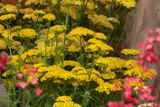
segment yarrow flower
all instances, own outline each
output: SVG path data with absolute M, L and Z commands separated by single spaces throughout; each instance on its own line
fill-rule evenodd
M 68 29 L 67 28 L 67 27 L 63 25 L 57 25 L 50 27 L 50 29 L 48 30 L 56 32 L 61 32 Z
M 56 18 L 53 14 L 49 13 L 51 14 L 47 14 L 42 17 L 42 19 L 45 19 L 50 21 L 54 21 Z
M 139 55 L 140 53 L 140 51 L 139 50 L 131 49 L 124 49 L 120 52 L 126 55 Z
M 19 33 L 20 37 L 27 38 L 33 38 L 38 35 L 36 32 L 36 30 L 27 28 L 20 30 Z
M 5 21 L 13 19 L 14 21 L 16 19 L 16 15 L 14 14 L 8 14 L 0 16 L 0 21 Z

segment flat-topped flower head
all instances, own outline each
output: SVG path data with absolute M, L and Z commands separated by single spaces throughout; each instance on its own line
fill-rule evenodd
M 0 16 L 0 21 L 15 20 L 16 19 L 16 15 L 14 14 L 8 14 Z
M 49 31 L 50 29 L 50 31 L 59 32 L 59 33 L 65 30 L 67 30 L 67 27 L 63 25 L 56 25 L 51 27 L 50 27 Z
M 41 18 L 43 19 L 50 20 L 48 21 L 53 21 L 57 18 L 52 14 L 50 13 L 45 15 Z
M 131 49 L 124 49 L 120 52 L 126 55 L 139 55 L 140 53 L 140 51 L 139 50 Z
M 7 42 L 5 41 L 6 40 L 1 38 L 0 41 L 0 49 L 6 49 L 7 45 Z
M 72 101 L 71 97 L 67 96 L 59 96 L 61 97 L 57 97 L 56 99 L 57 103 L 58 101 L 63 102 Z
M 34 13 L 34 15 L 42 15 L 47 14 L 42 10 L 35 10 Z
M 93 36 L 93 38 L 101 39 L 106 40 L 107 38 L 104 33 L 95 33 Z
M 20 37 L 27 38 L 36 38 L 34 37 L 38 35 L 36 32 L 36 30 L 27 28 L 26 28 L 24 29 L 23 29 L 20 31 L 19 32 Z

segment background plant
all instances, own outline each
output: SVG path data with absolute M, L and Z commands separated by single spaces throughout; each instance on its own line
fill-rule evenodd
M 122 87 L 125 76 L 126 77 L 132 77 L 137 76 L 145 80 L 152 77 L 152 75 L 156 75 L 156 70 L 150 69 L 151 72 L 145 72 L 141 66 L 136 66 L 133 64 L 137 61 L 131 60 L 126 60 L 115 57 L 116 55 L 111 56 L 114 50 L 112 43 L 116 43 L 117 41 L 121 41 L 121 38 L 124 32 L 123 26 L 127 26 L 128 20 L 127 15 L 137 3 L 134 1 L 123 2 L 119 0 L 115 1 L 114 0 L 104 1 L 78 0 L 25 0 L 25 6 L 15 5 L 17 6 L 9 5 L 2 5 L 0 20 L 3 21 L 3 17 L 5 16 L 7 20 L 12 18 L 8 17 L 11 13 L 15 15 L 17 19 L 9 23 L 7 28 L 2 22 L 1 25 L 1 36 L 0 34 L 1 51 L 11 52 L 12 59 L 8 65 L 6 70 L 1 73 L 4 81 L 6 80 L 11 82 L 11 86 L 8 89 L 8 96 L 14 96 L 14 100 L 11 104 L 22 106 L 22 94 L 23 89 L 15 88 L 15 83 L 18 81 L 16 77 L 17 72 L 27 76 L 27 72 L 23 66 L 29 66 L 33 65 L 34 68 L 38 69 L 37 79 L 40 83 L 39 88 L 43 90 L 43 94 L 37 98 L 34 94 L 27 106 L 54 106 L 61 101 L 66 104 L 73 104 L 79 106 L 106 106 L 109 100 L 113 101 L 120 100 L 120 97 L 122 88 L 120 86 L 115 93 L 114 85 L 117 84 Z M 134 56 L 139 54 L 139 51 L 127 49 L 129 50 L 122 52 L 127 55 Z M 34 88 L 35 87 L 28 85 L 26 93 L 26 102 Z M 144 86 L 144 81 L 136 84 L 130 84 L 133 86 Z M 62 96 L 68 96 L 66 97 L 60 97 Z M 126 20 L 124 20 L 124 15 Z M 60 98 L 63 99 L 56 100 Z

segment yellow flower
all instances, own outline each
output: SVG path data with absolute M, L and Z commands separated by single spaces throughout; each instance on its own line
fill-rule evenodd
M 17 49 L 21 47 L 21 42 L 19 41 L 13 41 L 11 47 L 13 49 Z
M 9 40 L 13 41 L 13 37 L 18 35 L 15 33 L 10 33 L 10 29 L 9 31 L 5 30 L 2 32 L 2 35 L 6 40 L 9 36 Z M 9 34 L 8 35 L 8 33 L 9 33 Z
M 23 19 L 31 19 L 31 15 L 29 14 L 25 14 L 23 17 Z
M 131 49 L 124 49 L 120 52 L 126 55 L 139 55 L 140 53 L 140 51 L 139 50 Z
M 63 102 L 72 101 L 71 97 L 67 96 L 59 96 L 61 97 L 57 97 L 55 101 L 60 102 L 58 101 Z
M 22 13 L 29 14 L 35 11 L 31 8 L 26 8 L 22 10 L 19 11 Z
M 108 38 L 103 34 L 105 33 L 96 33 L 92 36 L 95 38 L 102 39 L 106 40 Z
M 72 0 L 62 0 L 61 3 L 61 4 L 66 5 L 73 5 L 74 3 L 74 1 Z
M 18 30 L 18 31 L 22 29 L 22 27 L 20 26 L 15 26 L 13 27 L 12 28 L 12 32 L 16 31 L 15 32 Z
M 4 26 L 0 24 L 0 31 L 3 31 L 4 30 Z
M 50 21 L 54 21 L 56 18 L 53 14 L 49 13 L 51 14 L 47 14 L 42 17 L 42 19 L 46 19 Z
M 16 15 L 14 14 L 8 14 L 0 16 L 0 21 L 4 21 L 13 19 L 14 21 L 16 19 Z
M 59 32 L 63 32 L 61 31 L 67 30 L 67 26 L 66 28 L 64 25 L 57 25 L 50 27 L 49 31 L 50 29 L 50 31 Z
M 72 66 L 76 67 L 81 66 L 79 62 L 74 61 L 70 60 L 65 60 L 64 63 L 64 68 L 65 66 L 69 66 L 74 67 Z M 61 62 L 56 65 L 58 66 L 62 66 L 62 62 Z
M 69 45 L 68 47 L 68 51 L 71 52 L 79 52 L 81 48 L 79 47 L 74 46 L 76 45 Z
M 128 8 L 135 7 L 136 3 L 136 1 L 134 0 L 117 0 L 117 2 L 118 2 L 124 6 Z
M 7 42 L 3 39 L 1 37 L 0 42 L 0 49 L 6 49 L 7 45 Z
M 53 39 L 55 36 L 55 34 L 48 34 L 48 39 Z
M 17 13 L 18 11 L 15 5 L 6 4 L 8 5 L 4 5 L 2 9 L 6 11 L 7 13 L 11 13 L 12 12 Z
M 47 14 L 42 10 L 35 10 L 34 13 L 34 15 L 39 15 L 40 14 L 42 15 Z
M 38 35 L 36 32 L 36 30 L 27 28 L 25 28 L 19 31 L 19 33 L 20 37 L 27 38 L 36 38 L 34 37 Z
M 68 34 L 68 35 L 72 35 L 75 36 L 73 35 L 85 36 L 90 35 L 94 35 L 94 31 L 90 30 L 91 29 L 80 27 L 79 27 L 72 29 Z

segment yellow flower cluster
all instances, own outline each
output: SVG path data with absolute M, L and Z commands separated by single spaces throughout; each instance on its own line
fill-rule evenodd
M 104 33 L 95 33 L 93 36 L 93 38 L 102 39 L 106 40 L 107 38 Z
M 18 35 L 15 33 L 11 33 L 9 29 L 9 31 L 5 30 L 2 31 L 2 35 L 6 40 L 9 36 L 9 40 L 13 41 L 13 37 Z
M 20 9 L 20 12 L 24 14 L 29 14 L 34 12 L 35 11 L 31 8 L 27 8 L 23 9 Z
M 113 51 L 114 49 L 113 48 L 102 41 L 94 38 L 92 38 L 88 40 L 88 43 L 93 43 L 89 45 L 88 48 L 89 49 L 93 52 L 97 51 L 99 49 L 103 52 L 109 51 Z M 87 50 L 87 49 L 86 48 L 86 50 Z
M 120 52 L 126 55 L 139 55 L 140 53 L 140 51 L 139 50 L 131 49 L 124 49 Z
M 101 77 L 104 79 L 114 79 L 116 76 L 117 75 L 113 72 L 109 71 L 106 73 L 101 74 Z
M 48 34 L 48 39 L 53 39 L 55 36 L 55 34 Z
M 48 21 L 53 21 L 57 18 L 52 14 L 50 13 L 45 15 L 41 18 L 43 19 L 50 20 Z
M 48 30 L 56 32 L 61 32 L 68 29 L 67 28 L 67 27 L 63 25 L 57 25 L 50 27 L 50 29 Z
M 16 32 L 22 29 L 22 27 L 20 26 L 15 26 L 13 27 L 12 28 L 12 32 Z
M 124 66 L 126 61 L 123 59 L 122 59 L 115 57 L 107 57 L 105 58 L 102 57 L 98 58 L 95 62 L 96 66 L 99 66 L 97 65 L 101 66 L 100 65 L 106 67 L 109 69 L 107 70 L 112 69 L 120 69 L 124 67 L 122 66 Z
M 106 16 L 102 15 L 92 14 L 94 15 L 90 14 L 88 15 L 88 19 L 90 19 L 91 20 L 93 25 L 98 25 L 108 28 L 113 29 L 113 25 L 109 22 L 108 23 L 108 18 Z
M 68 51 L 71 52 L 78 52 L 82 49 L 78 46 L 78 47 L 75 45 L 69 45 L 68 47 Z
M 157 73 L 154 69 L 150 69 L 150 72 L 143 71 L 142 66 L 136 66 L 131 69 L 127 70 L 122 74 L 132 76 L 137 76 L 143 79 L 143 80 L 147 80 L 148 78 L 152 79 L 151 74 L 152 74 L 156 75 Z
M 118 21 L 118 19 L 111 17 L 110 17 L 106 20 L 117 23 L 118 23 L 119 25 L 120 21 Z
M 45 46 L 44 45 L 42 50 L 39 51 L 43 52 L 43 55 L 45 55 L 46 54 L 47 56 L 50 56 L 50 55 L 55 55 L 55 46 L 53 46 L 52 47 L 50 46 L 50 47 L 46 47 L 46 51 L 45 51 Z M 46 52 L 46 53 L 45 53 Z
M 4 5 L 2 8 L 2 10 L 6 11 L 8 13 L 17 13 L 18 11 L 16 6 L 15 5 L 7 4 L 8 5 Z
M 72 0 L 62 0 L 61 3 L 63 5 L 73 5 L 74 3 L 74 1 Z
M 26 0 L 25 5 L 26 6 L 32 5 L 33 4 L 38 5 L 36 4 L 40 4 L 43 5 L 41 4 L 46 5 L 48 4 L 43 0 Z
M 7 45 L 7 41 L 6 43 L 5 39 L 0 38 L 0 49 L 6 49 Z
M 21 47 L 21 42 L 19 41 L 13 41 L 11 47 L 13 49 L 17 49 Z
M 66 96 L 59 96 L 61 97 L 57 97 L 55 101 L 56 101 L 53 106 L 54 107 L 82 107 L 78 104 L 73 102 L 71 98 L 72 97 Z
M 5 21 L 13 19 L 14 21 L 16 19 L 16 15 L 14 14 L 8 14 L 4 15 L 1 15 L 0 17 L 0 21 Z
M 34 37 L 38 35 L 36 32 L 36 30 L 27 28 L 25 28 L 19 31 L 19 33 L 20 37 L 25 38 L 32 38 L 30 39 L 34 38 L 36 38 Z
M 81 36 L 94 35 L 94 31 L 91 30 L 86 28 L 81 27 L 77 27 L 73 29 L 67 34 L 70 35 L 77 35 Z
M 70 60 L 65 60 L 64 63 L 64 67 L 67 66 L 76 67 L 81 66 L 79 62 L 74 61 Z M 58 66 L 62 66 L 62 62 L 60 62 L 56 65 Z
M 3 31 L 4 29 L 4 27 L 1 23 L 0 25 L 0 31 Z
M 42 51 L 35 49 L 31 49 L 29 50 L 26 52 L 25 52 L 20 56 L 22 60 L 24 60 L 28 57 L 26 56 L 32 57 L 33 56 L 37 56 L 38 53 Z
M 135 7 L 136 3 L 136 1 L 134 0 L 117 0 L 117 2 L 118 2 L 124 6 L 128 8 Z
M 108 95 L 110 94 L 110 91 L 113 91 L 114 85 L 115 84 L 111 84 L 108 82 L 104 82 L 98 86 L 95 90 L 101 93 L 104 92 Z
M 36 10 L 33 12 L 36 16 L 37 15 L 41 14 L 42 15 L 47 14 L 42 10 Z

